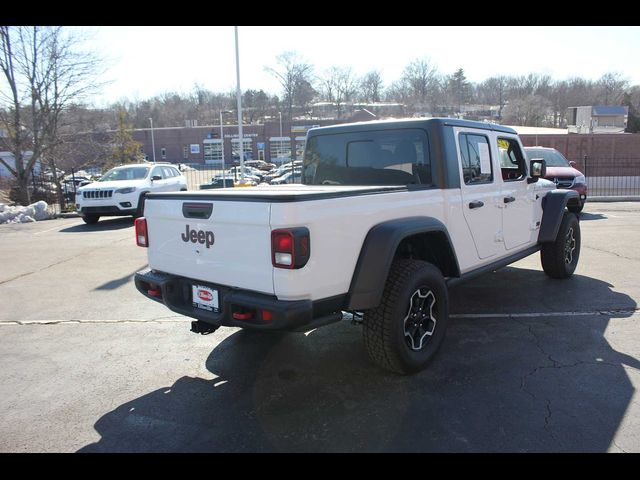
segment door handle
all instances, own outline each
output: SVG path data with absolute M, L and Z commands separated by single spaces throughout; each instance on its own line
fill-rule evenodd
M 483 206 L 484 206 L 484 202 L 480 201 L 474 201 L 469 203 L 469 208 L 472 209 L 479 208 Z
M 507 197 L 503 197 L 505 198 L 503 199 L 505 204 L 508 203 L 514 202 L 516 199 L 515 197 L 511 196 Z

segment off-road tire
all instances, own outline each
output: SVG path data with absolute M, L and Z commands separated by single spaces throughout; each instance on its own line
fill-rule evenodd
M 381 303 L 377 308 L 365 311 L 363 321 L 363 338 L 366 349 L 371 360 L 384 369 L 403 374 L 410 374 L 424 369 L 437 352 L 443 341 L 448 324 L 448 291 L 441 271 L 433 265 L 422 260 L 401 260 L 393 261 L 385 286 Z M 429 296 L 429 291 L 433 296 L 433 302 L 429 306 L 434 319 L 430 337 L 424 336 L 416 346 L 421 346 L 417 351 L 409 345 L 414 343 L 412 337 L 406 335 L 405 325 L 410 325 L 412 308 L 416 308 L 413 301 L 417 294 Z
M 581 240 L 579 221 L 574 213 L 565 211 L 555 242 L 543 244 L 541 250 L 541 261 L 544 272 L 551 278 L 560 279 L 568 278 L 574 273 L 579 259 Z
M 99 221 L 100 217 L 99 215 L 93 214 L 85 214 L 81 216 L 83 220 L 86 224 L 92 225 L 95 224 Z

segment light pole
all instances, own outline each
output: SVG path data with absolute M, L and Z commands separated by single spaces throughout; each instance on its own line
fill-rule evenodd
M 279 157 L 282 157 L 283 153 L 282 134 L 283 136 L 282 125 L 282 116 L 281 112 L 278 112 L 279 114 L 280 135 L 280 146 Z
M 154 135 L 153 128 L 153 121 L 151 117 L 149 117 L 150 122 L 151 126 L 151 130 L 152 148 L 152 154 L 154 164 L 156 162 L 155 151 Z
M 245 183 L 244 172 L 244 162 L 243 141 L 242 118 L 241 93 L 240 80 L 239 54 L 238 35 L 238 27 L 234 26 L 235 34 L 236 66 L 237 88 L 236 92 L 238 113 L 239 137 L 239 149 L 241 173 L 240 183 L 243 187 Z
M 222 111 L 221 109 L 219 113 L 220 117 L 220 127 L 221 149 L 222 158 L 223 176 L 223 188 L 226 188 L 226 170 L 225 166 L 224 145 L 223 120 L 222 113 L 231 113 L 228 111 Z

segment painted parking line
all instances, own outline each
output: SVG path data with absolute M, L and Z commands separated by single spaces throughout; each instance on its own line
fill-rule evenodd
M 471 319 L 476 318 L 480 319 L 499 318 L 525 318 L 558 317 L 593 316 L 621 316 L 626 317 L 640 315 L 640 308 L 635 309 L 604 310 L 564 312 L 539 312 L 517 313 L 482 313 L 450 314 L 450 318 Z M 150 319 L 131 319 L 123 320 L 111 319 L 89 320 L 67 319 L 69 320 L 6 320 L 0 321 L 0 326 L 9 325 L 43 325 L 66 324 L 104 324 L 111 323 L 115 324 L 120 323 L 146 323 L 150 322 L 165 323 L 178 323 L 192 321 L 191 317 L 173 316 Z M 304 333 L 308 336 L 314 329 Z M 349 320 L 348 316 L 345 316 L 345 320 Z
M 586 316 L 596 316 L 601 315 L 612 316 L 616 315 L 627 316 L 636 315 L 640 314 L 640 309 L 628 309 L 620 310 L 617 309 L 613 310 L 605 310 L 562 312 L 540 312 L 518 313 L 480 313 L 458 314 L 450 314 L 450 318 L 525 318 L 548 317 Z
M 119 323 L 147 323 L 151 322 L 160 323 L 181 323 L 193 320 L 190 317 L 172 316 L 170 317 L 164 317 L 153 319 L 125 319 L 127 320 L 113 319 L 87 320 L 70 319 L 68 320 L 55 320 L 51 319 L 47 320 L 4 320 L 0 321 L 0 326 L 13 325 L 46 325 L 69 324 L 106 324 L 110 323 L 114 324 Z

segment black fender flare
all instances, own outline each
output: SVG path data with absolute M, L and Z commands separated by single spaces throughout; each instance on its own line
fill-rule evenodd
M 372 227 L 365 237 L 352 278 L 348 295 L 348 310 L 364 310 L 376 307 L 381 301 L 385 284 L 396 252 L 400 244 L 404 239 L 418 234 L 434 232 L 439 236 L 439 240 L 448 248 L 447 254 L 451 256 L 453 276 L 460 276 L 460 270 L 450 237 L 444 224 L 438 219 L 431 217 L 414 216 L 383 222 Z
M 573 190 L 562 190 L 556 189 L 547 193 L 542 202 L 543 213 L 540 230 L 538 237 L 538 243 L 547 243 L 555 241 L 561 224 L 566 206 L 580 206 L 580 199 L 578 193 Z

